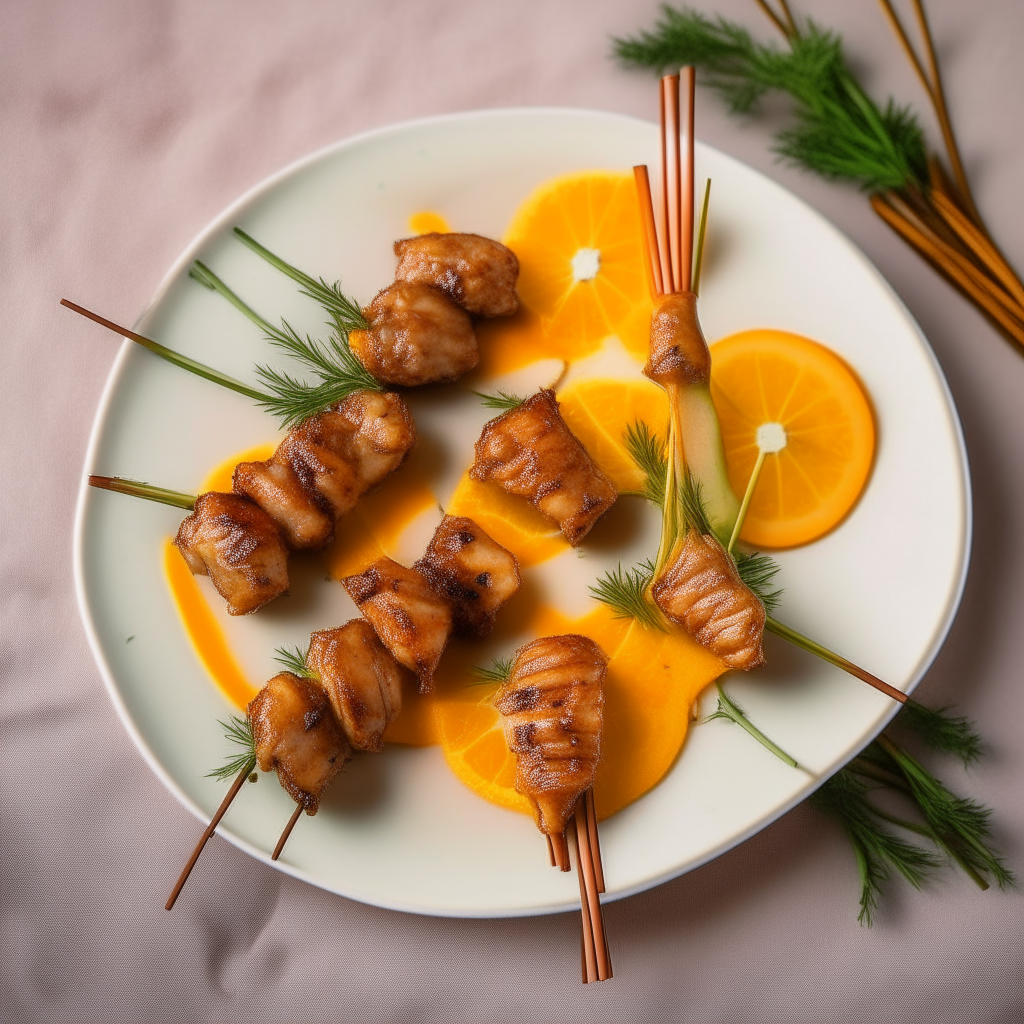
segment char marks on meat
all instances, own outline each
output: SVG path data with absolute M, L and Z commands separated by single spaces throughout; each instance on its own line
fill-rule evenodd
M 527 498 L 543 513 L 555 521 L 573 547 L 580 543 L 598 519 L 616 501 L 616 490 L 563 420 L 553 391 L 545 388 L 520 405 L 486 424 L 475 446 L 475 461 L 469 473 L 479 481 L 493 480 L 510 493 Z
M 402 704 L 402 669 L 383 645 L 369 622 L 364 619 L 355 619 L 338 628 L 317 631 L 312 634 L 306 660 L 309 667 L 318 675 L 336 716 L 355 751 L 380 752 L 384 745 L 383 735 L 390 722 L 399 714 Z
M 762 639 L 766 618 L 764 605 L 742 581 L 731 558 L 715 537 L 690 529 L 678 555 L 653 584 L 652 595 L 659 608 L 672 620 L 680 625 L 701 645 L 719 657 L 731 669 L 749 670 L 764 664 Z
M 393 248 L 398 260 L 396 280 L 430 285 L 443 291 L 470 314 L 487 317 L 511 315 L 517 311 L 519 304 L 516 286 L 519 270 L 518 259 L 511 250 L 499 242 L 476 234 L 462 233 L 430 233 L 396 241 Z
M 361 573 L 341 579 L 342 584 L 398 663 L 417 674 L 420 693 L 432 692 L 434 672 L 452 631 L 452 613 L 448 602 L 435 592 L 422 574 L 387 557 L 381 557 Z
M 504 684 L 493 702 L 504 718 L 505 739 L 516 760 L 516 790 L 533 801 L 539 830 L 549 835 L 561 835 L 578 799 L 593 783 L 600 755 L 607 656 L 595 642 L 578 634 L 540 638 L 521 647 L 516 654 L 509 680 Z
M 198 496 L 193 510 L 180 524 L 175 541 L 193 574 L 209 576 L 216 590 L 226 601 L 229 614 L 239 615 L 251 613 L 288 590 L 287 546 L 278 526 L 266 512 L 247 498 L 233 494 L 208 492 Z
M 247 712 L 253 735 L 258 764 L 262 771 L 276 770 L 281 783 L 295 801 L 303 806 L 307 814 L 315 814 L 325 787 L 351 757 L 351 748 L 333 712 L 327 694 L 317 683 L 284 671 L 272 678 L 249 704 Z
M 522 582 L 516 556 L 496 542 L 474 521 L 466 517 L 445 515 L 433 536 L 423 558 L 413 566 L 451 606 L 455 631 L 463 636 L 482 637 L 491 632 L 497 611 L 517 592 Z

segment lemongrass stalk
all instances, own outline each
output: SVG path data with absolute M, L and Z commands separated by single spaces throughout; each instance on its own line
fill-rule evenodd
M 166 361 L 196 375 L 257 401 L 265 401 L 267 395 L 231 377 L 186 356 L 180 354 L 153 340 L 110 321 L 66 299 L 62 299 L 60 304 L 140 345 Z
M 771 617 L 767 615 L 765 629 L 869 684 L 900 703 L 906 703 L 908 699 L 907 695 L 859 666 Z
M 196 496 L 159 487 L 140 481 L 123 478 L 91 475 L 89 479 L 90 486 L 141 498 L 191 511 L 195 507 Z

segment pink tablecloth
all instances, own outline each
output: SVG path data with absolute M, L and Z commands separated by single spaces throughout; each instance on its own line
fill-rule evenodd
M 161 907 L 196 823 L 154 779 L 118 722 L 87 649 L 71 590 L 70 543 L 73 506 L 91 421 L 116 346 L 82 332 L 56 304 L 65 293 L 131 323 L 181 249 L 222 207 L 264 176 L 309 151 L 362 129 L 419 116 L 483 106 L 571 105 L 654 116 L 652 80 L 619 70 L 609 59 L 609 38 L 651 23 L 655 0 L 354 2 L 238 0 L 5 0 L 0 4 L 3 342 L 3 592 L 2 1011 L 10 1021 L 279 1021 L 283 1020 L 606 1021 L 1021 1021 L 1022 902 L 1018 892 L 981 892 L 950 870 L 922 895 L 896 885 L 873 931 L 856 926 L 857 881 L 851 853 L 837 829 L 804 806 L 707 868 L 606 909 L 617 978 L 584 989 L 577 976 L 578 919 L 570 915 L 515 921 L 439 920 L 384 911 L 339 899 L 259 865 L 216 839 L 172 915 Z M 882 269 L 925 329 L 949 378 L 965 429 L 974 479 L 975 551 L 965 599 L 952 634 L 919 693 L 932 704 L 954 699 L 980 726 L 993 752 L 968 778 L 949 768 L 952 783 L 995 807 L 998 844 L 1022 872 L 1024 739 L 1024 400 L 1024 359 L 875 219 L 859 196 L 773 164 L 764 127 L 741 128 L 709 98 L 701 106 L 700 136 L 781 180 L 840 224 Z M 1013 262 L 1024 268 L 1023 8 L 1018 0 L 931 2 L 955 119 L 980 204 Z M 843 30 L 873 92 L 893 91 L 923 107 L 918 89 L 875 4 L 823 2 L 800 7 Z M 759 26 L 755 4 L 722 0 L 717 8 Z

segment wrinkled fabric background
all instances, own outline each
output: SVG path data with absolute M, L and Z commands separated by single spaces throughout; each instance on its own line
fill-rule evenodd
M 6 1021 L 710 1021 L 1009 1022 L 1023 1019 L 1024 905 L 1020 891 L 982 893 L 950 869 L 921 894 L 895 884 L 872 931 L 856 925 L 857 878 L 851 852 L 834 825 L 802 806 L 742 846 L 684 878 L 606 908 L 617 977 L 603 985 L 579 985 L 578 915 L 507 921 L 440 920 L 379 910 L 327 894 L 252 861 L 222 840 L 213 840 L 172 915 L 162 905 L 198 826 L 151 775 L 117 719 L 89 654 L 71 590 L 71 531 L 74 501 L 94 411 L 116 349 L 56 305 L 67 294 L 130 324 L 145 306 L 167 268 L 196 233 L 230 201 L 279 167 L 340 137 L 394 121 L 477 107 L 566 104 L 656 117 L 653 80 L 618 69 L 609 58 L 609 38 L 652 23 L 656 0 L 425 0 L 292 0 L 4 0 L 0 5 L 0 112 L 3 422 L 2 938 L 2 1014 Z M 993 751 L 967 778 L 951 763 L 942 771 L 955 787 L 993 806 L 999 847 L 1024 875 L 1024 584 L 1024 359 L 873 216 L 860 196 L 774 163 L 765 124 L 742 127 L 705 96 L 699 112 L 699 136 L 774 176 L 826 214 L 861 246 L 897 289 L 929 337 L 947 374 L 964 426 L 974 478 L 974 556 L 963 605 L 948 641 L 917 694 L 933 705 L 952 701 L 977 722 Z M 1024 7 L 1016 0 L 929 3 L 954 119 L 980 205 L 1013 263 L 1024 269 L 1024 61 Z M 893 93 L 926 112 L 920 90 L 874 3 L 815 0 L 796 7 L 840 31 L 874 95 Z M 771 35 L 753 3 L 718 0 L 716 8 Z

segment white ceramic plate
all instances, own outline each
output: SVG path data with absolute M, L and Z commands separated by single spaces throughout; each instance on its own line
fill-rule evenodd
M 824 342 L 854 366 L 872 395 L 879 425 L 877 459 L 867 492 L 844 525 L 816 544 L 780 555 L 785 596 L 779 617 L 906 690 L 917 684 L 942 643 L 959 601 L 967 564 L 970 533 L 967 465 L 957 415 L 933 353 L 901 302 L 865 257 L 829 223 L 775 183 L 719 152 L 698 147 L 697 179 L 714 178 L 710 241 L 701 298 L 701 320 L 709 340 L 758 325 L 794 331 Z M 342 142 L 281 172 L 242 198 L 199 237 L 169 273 L 137 329 L 243 380 L 252 380 L 252 362 L 274 358 L 257 331 L 224 301 L 186 279 L 189 262 L 200 256 L 261 309 L 285 315 L 300 329 L 315 330 L 323 316 L 287 282 L 230 237 L 236 223 L 294 263 L 334 279 L 363 303 L 393 278 L 392 240 L 408 234 L 407 219 L 415 210 L 437 210 L 457 229 L 500 237 L 514 209 L 538 183 L 564 172 L 656 162 L 656 128 L 649 123 L 597 112 L 534 109 L 473 113 L 399 125 Z M 439 749 L 390 748 L 381 757 L 359 757 L 329 790 L 318 817 L 301 821 L 278 868 L 327 889 L 375 905 L 436 915 L 509 916 L 563 911 L 579 905 L 576 879 L 548 868 L 543 843 L 530 820 L 480 801 L 448 772 Z M 726 721 L 698 725 L 669 776 L 648 795 L 601 826 L 609 900 L 641 891 L 712 859 L 782 815 L 877 733 L 895 709 L 889 700 L 851 678 L 766 636 L 767 668 L 748 677 L 729 676 L 728 688 L 760 726 L 811 771 L 792 771 Z M 198 662 L 182 630 L 161 569 L 161 547 L 182 517 L 172 509 L 89 489 L 83 482 L 77 514 L 75 558 L 79 603 L 97 661 L 124 724 L 158 777 L 197 817 L 207 820 L 223 796 L 224 785 L 203 777 L 228 751 L 216 720 L 232 711 Z M 85 471 L 146 479 L 167 487 L 193 492 L 210 468 L 240 450 L 278 437 L 274 422 L 245 399 L 194 378 L 125 342 L 100 403 Z M 274 645 L 301 642 L 311 629 L 341 623 L 353 613 L 340 588 L 309 567 L 293 576 L 293 595 L 252 617 L 227 623 L 251 680 L 270 677 Z M 271 776 L 243 790 L 220 830 L 236 846 L 265 862 L 293 805 Z M 419 397 L 415 410 L 422 434 L 455 437 L 447 463 L 448 478 L 468 464 L 468 448 L 487 414 L 449 388 L 446 399 Z M 552 574 L 585 610 L 585 586 L 604 566 L 650 554 L 658 525 L 649 518 L 631 523 L 623 547 L 559 561 Z

